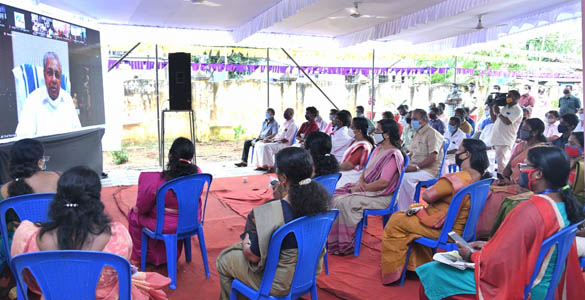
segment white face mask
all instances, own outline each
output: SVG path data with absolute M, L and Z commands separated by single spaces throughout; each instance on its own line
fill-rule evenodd
M 375 143 L 378 144 L 384 141 L 384 137 L 382 133 L 374 133 L 373 138 Z
M 557 121 L 553 118 L 548 118 L 547 120 L 549 124 L 555 123 Z
M 348 135 L 353 138 L 355 138 L 355 134 L 353 130 L 351 129 L 348 130 Z

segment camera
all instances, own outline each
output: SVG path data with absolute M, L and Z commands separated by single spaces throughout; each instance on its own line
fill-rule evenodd
M 502 93 L 494 92 L 496 93 L 491 93 L 488 97 L 486 101 L 486 104 L 489 106 L 495 105 L 500 106 L 504 106 L 508 104 L 507 100 L 508 96 L 508 94 L 506 93 Z

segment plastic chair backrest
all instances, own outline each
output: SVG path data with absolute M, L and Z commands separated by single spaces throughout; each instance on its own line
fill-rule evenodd
M 397 199 L 403 178 L 407 168 L 410 161 L 409 155 L 405 155 L 404 158 L 403 167 L 401 171 L 398 184 L 393 194 L 390 204 L 389 208 L 393 208 L 398 205 Z
M 450 142 L 449 139 L 445 139 L 444 143 L 443 144 L 443 155 L 441 165 L 439 171 L 439 175 L 438 173 L 437 179 L 441 177 L 442 175 L 443 169 L 447 154 Z
M 549 250 L 553 250 L 553 246 L 556 246 L 557 252 L 556 261 L 549 261 L 549 263 L 555 264 L 553 275 L 550 282 L 545 299 L 554 299 L 554 295 L 561 276 L 565 269 L 566 262 L 578 228 L 577 227 L 582 223 L 580 222 L 566 227 L 548 238 L 542 243 L 535 267 L 535 269 L 531 277 L 530 283 L 525 287 L 524 292 L 525 299 L 527 299 L 532 289 L 534 281 L 537 276 L 540 272 L 544 258 L 548 255 Z
M 365 169 L 369 163 L 370 160 L 374 151 L 376 148 L 376 146 L 373 146 L 371 150 L 365 163 L 362 169 L 362 170 L 366 170 Z
M 289 146 L 291 146 L 295 144 L 296 142 L 296 137 L 298 132 L 298 128 L 294 130 L 296 131 L 294 132 L 292 140 Z
M 452 228 L 459 212 L 461 203 L 468 194 L 470 198 L 470 208 L 462 237 L 467 241 L 474 240 L 475 236 L 477 222 L 488 196 L 490 190 L 490 186 L 495 179 L 491 178 L 489 179 L 485 179 L 471 184 L 463 188 L 456 193 L 450 203 L 442 230 L 440 234 L 439 241 L 446 243 L 449 238 L 448 235 Z
M 324 213 L 309 217 L 302 217 L 285 224 L 276 230 L 272 235 L 269 244 L 265 267 L 264 271 L 258 292 L 262 296 L 268 298 L 277 268 L 281 250 L 281 246 L 284 239 L 288 234 L 293 233 L 296 239 L 298 247 L 298 253 L 296 266 L 290 290 L 290 295 L 299 297 L 307 293 L 311 287 L 315 284 L 316 278 L 315 274 L 317 269 L 319 260 L 325 246 L 326 241 L 333 223 L 339 214 L 339 210 L 331 210 Z
M 11 264 L 21 288 L 21 295 L 27 295 L 27 286 L 23 278 L 23 270 L 28 269 L 34 277 L 46 300 L 63 299 L 95 299 L 97 284 L 104 266 L 111 266 L 116 270 L 119 284 L 119 300 L 131 300 L 131 265 L 125 258 L 111 253 L 102 252 L 71 250 L 58 250 L 56 251 L 42 251 L 22 254 L 16 256 L 12 259 Z
M 7 258 L 10 258 L 10 246 L 8 240 L 8 236 L 6 220 L 6 212 L 12 208 L 21 221 L 26 220 L 36 223 L 48 222 L 48 214 L 50 205 L 55 195 L 54 193 L 42 193 L 38 194 L 30 194 L 12 197 L 6 199 L 0 202 L 0 232 L 3 244 L 3 250 Z
M 337 183 L 341 177 L 342 175 L 339 173 L 334 174 L 324 175 L 313 178 L 313 180 L 317 182 L 323 186 L 329 193 L 332 196 L 335 190 Z
M 198 228 L 200 224 L 202 225 L 204 220 L 207 198 L 212 179 L 212 175 L 204 173 L 200 173 L 181 177 L 171 180 L 162 185 L 157 192 L 156 199 L 157 213 L 156 228 L 155 233 L 159 235 L 163 234 L 165 207 L 165 195 L 170 189 L 175 193 L 178 203 L 178 210 L 179 214 L 177 224 L 177 234 L 192 232 Z M 201 195 L 207 182 L 206 193 L 202 212 L 202 216 L 199 216 L 199 208 Z

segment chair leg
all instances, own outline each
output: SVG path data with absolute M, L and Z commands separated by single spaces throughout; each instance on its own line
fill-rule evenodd
M 148 236 L 144 233 L 142 233 L 141 252 L 141 271 L 143 272 L 145 271 L 147 254 L 148 242 Z
M 177 271 L 177 239 L 176 235 L 167 235 L 164 239 L 166 249 L 167 263 L 168 276 L 170 277 L 171 281 L 170 286 L 169 284 L 170 289 L 176 289 Z
M 316 282 L 311 288 L 310 292 L 311 298 L 311 300 L 317 300 L 318 298 L 317 289 Z
M 413 245 L 409 244 L 405 262 L 401 276 L 400 282 L 400 286 L 403 286 L 406 274 L 408 264 L 411 251 Z
M 192 258 L 191 245 L 191 237 L 188 237 L 183 240 L 185 250 L 185 254 L 186 260 L 187 262 L 191 262 Z
M 324 264 L 325 274 L 328 275 L 329 275 L 328 260 L 327 249 L 324 254 Z
M 200 248 L 201 253 L 205 270 L 206 277 L 209 278 L 210 276 L 209 268 L 208 263 L 207 253 L 206 249 L 204 236 L 203 229 L 200 225 L 198 231 L 198 237 Z
M 418 183 L 415 189 L 414 200 L 413 198 L 414 202 L 415 203 L 419 203 L 420 197 L 421 185 L 419 184 Z
M 361 243 L 363 230 L 364 224 L 364 220 L 362 217 L 362 219 L 358 224 L 356 228 L 356 231 L 354 241 L 354 256 L 358 257 L 360 254 Z
M 232 285 L 230 295 L 230 300 L 237 300 L 238 298 L 238 291 L 239 290 L 235 289 Z

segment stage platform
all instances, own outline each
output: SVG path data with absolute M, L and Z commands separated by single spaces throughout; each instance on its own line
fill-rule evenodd
M 247 213 L 254 207 L 268 200 L 271 193 L 268 188 L 269 175 L 247 176 L 247 183 L 243 183 L 243 177 L 214 178 L 208 198 L 204 229 L 211 274 L 210 278 L 205 277 L 197 238 L 192 239 L 193 257 L 192 263 L 187 263 L 183 257 L 179 258 L 177 290 L 166 289 L 170 300 L 202 299 L 219 299 L 219 279 L 215 264 L 218 254 L 226 247 L 239 241 L 239 236 L 243 230 Z M 370 217 L 370 226 L 364 236 L 360 257 L 348 256 L 342 257 L 329 255 L 330 276 L 322 273 L 318 280 L 319 299 L 417 299 L 420 284 L 418 280 L 407 280 L 404 286 L 383 286 L 380 277 L 380 237 L 382 233 L 381 219 L 377 217 Z M 115 220 L 127 225 L 126 215 L 136 201 L 137 185 L 115 186 L 103 188 L 102 198 L 108 212 Z M 147 269 L 167 275 L 166 265 L 156 268 L 151 266 Z

